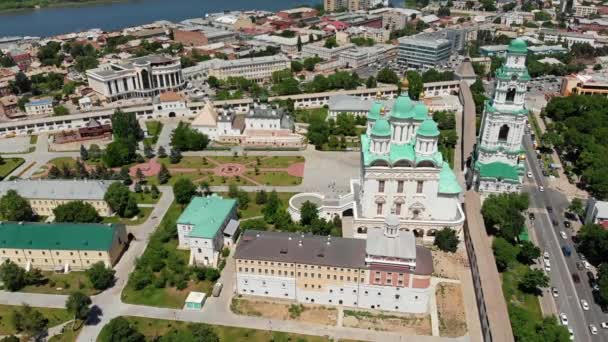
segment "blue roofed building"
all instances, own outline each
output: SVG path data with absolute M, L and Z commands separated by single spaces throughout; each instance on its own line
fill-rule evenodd
M 238 230 L 237 210 L 237 203 L 235 199 L 226 199 L 214 194 L 214 195 L 203 197 L 194 197 L 187 207 L 180 216 L 177 221 L 177 226 L 180 249 L 190 249 L 191 252 L 190 257 L 189 264 L 217 267 L 221 250 L 225 245 L 229 245 L 236 235 Z
M 42 98 L 40 99 L 32 99 L 27 103 L 25 105 L 25 112 L 29 115 L 49 115 L 53 114 L 53 98 Z

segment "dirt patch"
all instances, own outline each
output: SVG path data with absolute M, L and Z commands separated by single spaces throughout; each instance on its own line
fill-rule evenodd
M 439 324 L 440 336 L 451 337 L 459 337 L 465 335 L 467 332 L 467 328 L 462 291 L 459 284 L 443 283 L 439 283 L 436 290 L 437 308 L 439 319 Z
M 433 261 L 434 271 L 433 276 L 442 278 L 455 279 L 459 279 L 459 271 L 464 267 L 469 268 L 466 252 L 463 248 L 454 253 L 445 252 L 438 250 L 432 250 Z
M 231 309 L 234 313 L 243 315 L 264 317 L 269 319 L 290 320 L 294 320 L 316 324 L 333 326 L 337 324 L 338 311 L 334 308 L 317 305 L 304 305 L 286 301 L 278 301 L 266 299 L 246 297 L 232 298 Z
M 430 315 L 412 314 L 385 314 L 372 312 L 368 311 L 344 310 L 343 326 L 373 330 L 400 332 L 398 333 L 421 335 L 432 335 Z

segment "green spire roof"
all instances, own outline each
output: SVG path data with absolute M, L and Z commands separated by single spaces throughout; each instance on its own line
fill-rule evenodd
M 372 106 L 367 116 L 368 120 L 376 120 L 380 118 L 381 113 L 383 106 L 384 105 L 380 102 L 376 101 L 372 104 Z
M 511 41 L 507 50 L 509 52 L 507 53 L 523 54 L 527 54 L 527 43 L 523 40 L 518 38 Z
M 479 173 L 481 178 L 488 178 L 519 183 L 519 175 L 517 171 L 516 167 L 504 163 L 498 162 L 492 162 L 494 163 L 483 164 L 479 164 Z
M 401 119 L 405 119 L 413 117 L 412 112 L 411 112 L 414 106 L 412 101 L 406 91 L 398 97 L 393 106 L 391 113 L 391 117 Z
M 209 239 L 213 238 L 236 206 L 236 199 L 225 199 L 216 195 L 212 195 L 205 197 L 194 197 L 191 201 L 188 206 L 180 216 L 177 221 L 178 224 L 190 225 L 194 226 L 192 230 L 189 234 L 190 237 L 205 238 Z
M 420 102 L 415 105 L 413 109 L 414 113 L 414 120 L 422 121 L 428 119 L 428 108 L 422 103 Z
M 381 117 L 376 121 L 372 127 L 371 132 L 372 135 L 385 137 L 386 136 L 390 136 L 391 134 L 391 130 L 389 122 L 385 118 Z
M 422 123 L 418 129 L 416 134 L 419 135 L 430 137 L 434 137 L 439 136 L 440 133 L 438 127 L 437 123 L 433 120 L 431 119 L 427 119 L 422 122 Z
M 448 163 L 444 163 L 439 176 L 439 193 L 450 194 L 458 194 L 462 192 L 462 188 L 458 182 L 456 177 L 454 173 L 450 167 Z

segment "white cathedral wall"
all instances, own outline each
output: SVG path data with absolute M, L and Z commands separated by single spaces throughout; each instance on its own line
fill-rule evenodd
M 424 289 L 403 288 L 388 286 L 381 286 L 365 284 L 361 284 L 359 288 L 359 301 L 358 306 L 362 308 L 392 311 L 415 313 L 427 313 L 429 308 L 430 291 L 431 287 Z
M 236 288 L 238 294 L 262 296 L 295 300 L 296 298 L 296 289 L 295 278 L 290 277 L 267 276 L 238 272 L 236 274 L 237 290 Z
M 358 304 L 358 297 L 359 289 L 357 283 L 345 283 L 341 286 L 333 285 L 328 285 L 324 286 L 320 289 L 317 288 L 313 289 L 304 289 L 300 286 L 296 292 L 296 298 L 298 302 L 331 305 L 343 305 L 356 307 Z

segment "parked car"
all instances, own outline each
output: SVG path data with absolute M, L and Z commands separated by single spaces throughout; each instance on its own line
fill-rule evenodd
M 585 269 L 589 270 L 591 266 L 589 262 L 585 260 L 583 261 L 582 262 Z
M 583 270 L 584 268 L 581 262 L 576 262 L 576 268 L 579 270 Z
M 598 330 L 596 326 L 594 324 L 590 324 L 589 327 L 589 329 L 592 335 L 596 335 L 598 334 Z
M 570 257 L 572 252 L 570 248 L 571 247 L 569 247 L 565 245 L 561 247 L 563 253 L 566 257 Z
M 570 221 L 564 221 L 564 226 L 567 228 L 571 228 L 571 224 Z
M 580 283 L 580 279 L 579 275 L 574 273 L 575 274 L 572 274 L 573 281 L 576 283 Z
M 219 282 L 217 282 L 214 286 L 212 290 L 212 295 L 215 297 L 219 297 L 220 294 L 222 290 L 223 286 L 223 284 Z
M 553 287 L 551 289 L 552 296 L 557 298 L 559 295 L 557 288 Z
M 554 219 L 551 221 L 553 226 L 556 227 L 558 226 L 558 224 L 557 220 Z
M 574 333 L 573 329 L 569 327 L 568 329 L 569 335 L 570 340 L 573 341 L 574 341 Z
M 540 192 L 544 192 L 544 187 L 543 186 L 539 186 L 539 190 Z
M 568 324 L 568 319 L 565 313 L 560 313 L 559 317 L 560 319 L 561 324 L 567 326 Z
M 532 172 L 528 172 L 527 175 L 527 177 L 531 179 L 532 177 L 533 179 L 533 175 Z
M 566 233 L 564 232 L 566 231 L 560 231 L 560 235 L 562 239 L 566 239 L 568 238 Z
M 599 325 L 604 329 L 608 329 L 608 322 L 603 322 Z
M 535 220 L 535 214 L 533 213 L 529 213 L 529 219 L 531 220 Z

